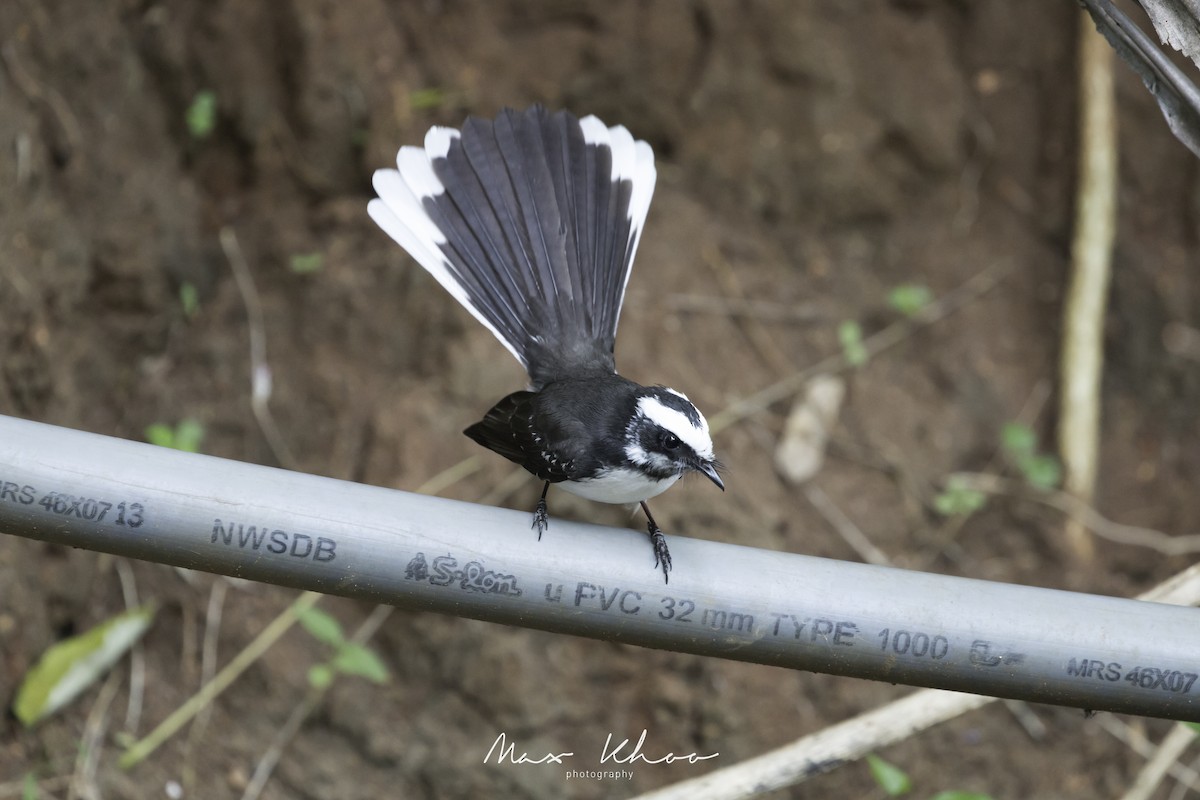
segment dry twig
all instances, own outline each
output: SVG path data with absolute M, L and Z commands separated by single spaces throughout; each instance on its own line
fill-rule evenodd
M 68 789 L 69 800 L 79 797 L 89 800 L 100 800 L 100 794 L 96 778 L 105 735 L 108 725 L 108 711 L 116 695 L 119 684 L 119 672 L 113 671 L 103 685 L 88 715 L 79 745 L 74 774 Z
M 77 118 L 64 98 L 53 86 L 45 86 L 36 81 L 24 68 L 18 56 L 17 50 L 12 41 L 6 41 L 0 48 L 0 61 L 4 66 L 14 84 L 31 104 L 44 104 L 51 112 L 63 134 L 67 151 L 62 155 L 68 159 L 80 152 L 83 139 L 82 130 Z
M 655 297 L 653 303 L 656 308 L 664 308 L 672 312 L 717 315 L 733 317 L 751 316 L 760 322 L 797 323 L 811 323 L 822 319 L 824 315 L 816 303 L 794 304 L 742 297 L 730 297 L 676 293 L 660 298 Z
M 1103 368 L 1103 333 L 1116 222 L 1117 142 L 1111 47 L 1095 29 L 1089 14 L 1080 10 L 1079 47 L 1080 135 L 1079 171 L 1071 272 L 1064 311 L 1058 441 L 1065 472 L 1065 489 L 1086 504 L 1091 504 L 1098 467 L 1100 408 L 1100 384 Z M 1076 556 L 1085 561 L 1094 558 L 1094 545 L 1084 526 L 1072 518 L 1066 526 L 1066 537 Z
M 145 686 L 145 650 L 143 642 L 139 639 L 130 650 L 130 690 L 125 719 L 125 730 L 131 734 L 136 732 L 139 725 L 143 705 Z M 139 604 L 135 576 L 127 559 L 116 558 L 114 563 L 122 588 L 126 610 L 136 609 Z
M 216 675 L 218 660 L 217 649 L 222 622 L 225 599 L 231 582 L 223 576 L 217 576 L 210 590 L 206 612 L 203 641 L 201 649 L 201 669 L 199 685 L 202 687 L 210 683 Z M 183 766 L 180 772 L 184 786 L 191 790 L 197 786 L 195 771 L 192 762 L 192 756 L 205 733 L 211 716 L 211 705 L 205 705 L 197 713 L 188 733 Z
M 808 500 L 827 522 L 860 557 L 868 563 L 883 566 L 891 565 L 889 557 L 872 542 L 867 536 L 833 501 L 826 493 L 817 486 L 807 482 L 802 488 Z
M 1133 783 L 1120 800 L 1148 800 L 1168 774 L 1195 789 L 1200 785 L 1200 777 L 1194 770 L 1177 763 L 1178 759 L 1186 749 L 1195 742 L 1196 732 L 1183 723 L 1177 723 L 1156 749 L 1138 732 L 1118 720 L 1108 719 L 1102 725 L 1106 730 L 1120 738 L 1148 760 Z M 1140 739 L 1137 745 L 1132 744 L 1136 739 Z
M 274 419 L 269 407 L 269 402 L 272 391 L 272 373 L 266 356 L 266 327 L 260 299 L 250 270 L 233 229 L 229 227 L 223 227 L 219 234 L 220 243 L 233 273 L 247 311 L 249 328 L 251 371 L 251 407 L 260 428 L 278 463 L 288 469 L 296 469 L 296 462 Z

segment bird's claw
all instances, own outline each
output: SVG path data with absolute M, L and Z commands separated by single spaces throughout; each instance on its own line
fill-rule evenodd
M 532 528 L 536 528 L 538 532 L 538 540 L 540 541 L 544 532 L 548 529 L 548 511 L 547 504 L 544 498 L 537 503 L 533 516 Z
M 652 527 L 649 532 L 652 546 L 655 556 L 655 568 L 660 566 L 664 575 L 664 582 L 669 584 L 669 573 L 672 568 L 672 562 L 665 536 L 657 527 Z

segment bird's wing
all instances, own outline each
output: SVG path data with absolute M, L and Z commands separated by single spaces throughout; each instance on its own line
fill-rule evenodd
M 535 401 L 536 393 L 523 391 L 510 394 L 489 410 L 482 420 L 466 429 L 464 433 L 479 444 L 518 464 L 542 480 L 554 482 L 579 479 L 587 465 L 579 453 L 567 451 L 552 444 L 551 437 L 546 434 L 545 421 L 539 418 Z

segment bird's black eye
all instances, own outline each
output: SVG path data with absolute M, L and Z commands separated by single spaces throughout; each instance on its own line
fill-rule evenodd
M 674 451 L 679 447 L 681 443 L 679 438 L 673 434 L 665 431 L 661 439 L 662 448 L 668 451 Z

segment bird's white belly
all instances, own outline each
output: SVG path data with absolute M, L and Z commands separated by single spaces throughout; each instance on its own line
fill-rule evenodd
M 660 480 L 653 479 L 636 470 L 619 468 L 606 471 L 594 478 L 577 481 L 566 481 L 556 484 L 570 493 L 593 501 L 616 504 L 626 504 L 637 503 L 659 495 L 674 484 L 679 479 L 678 475 Z

